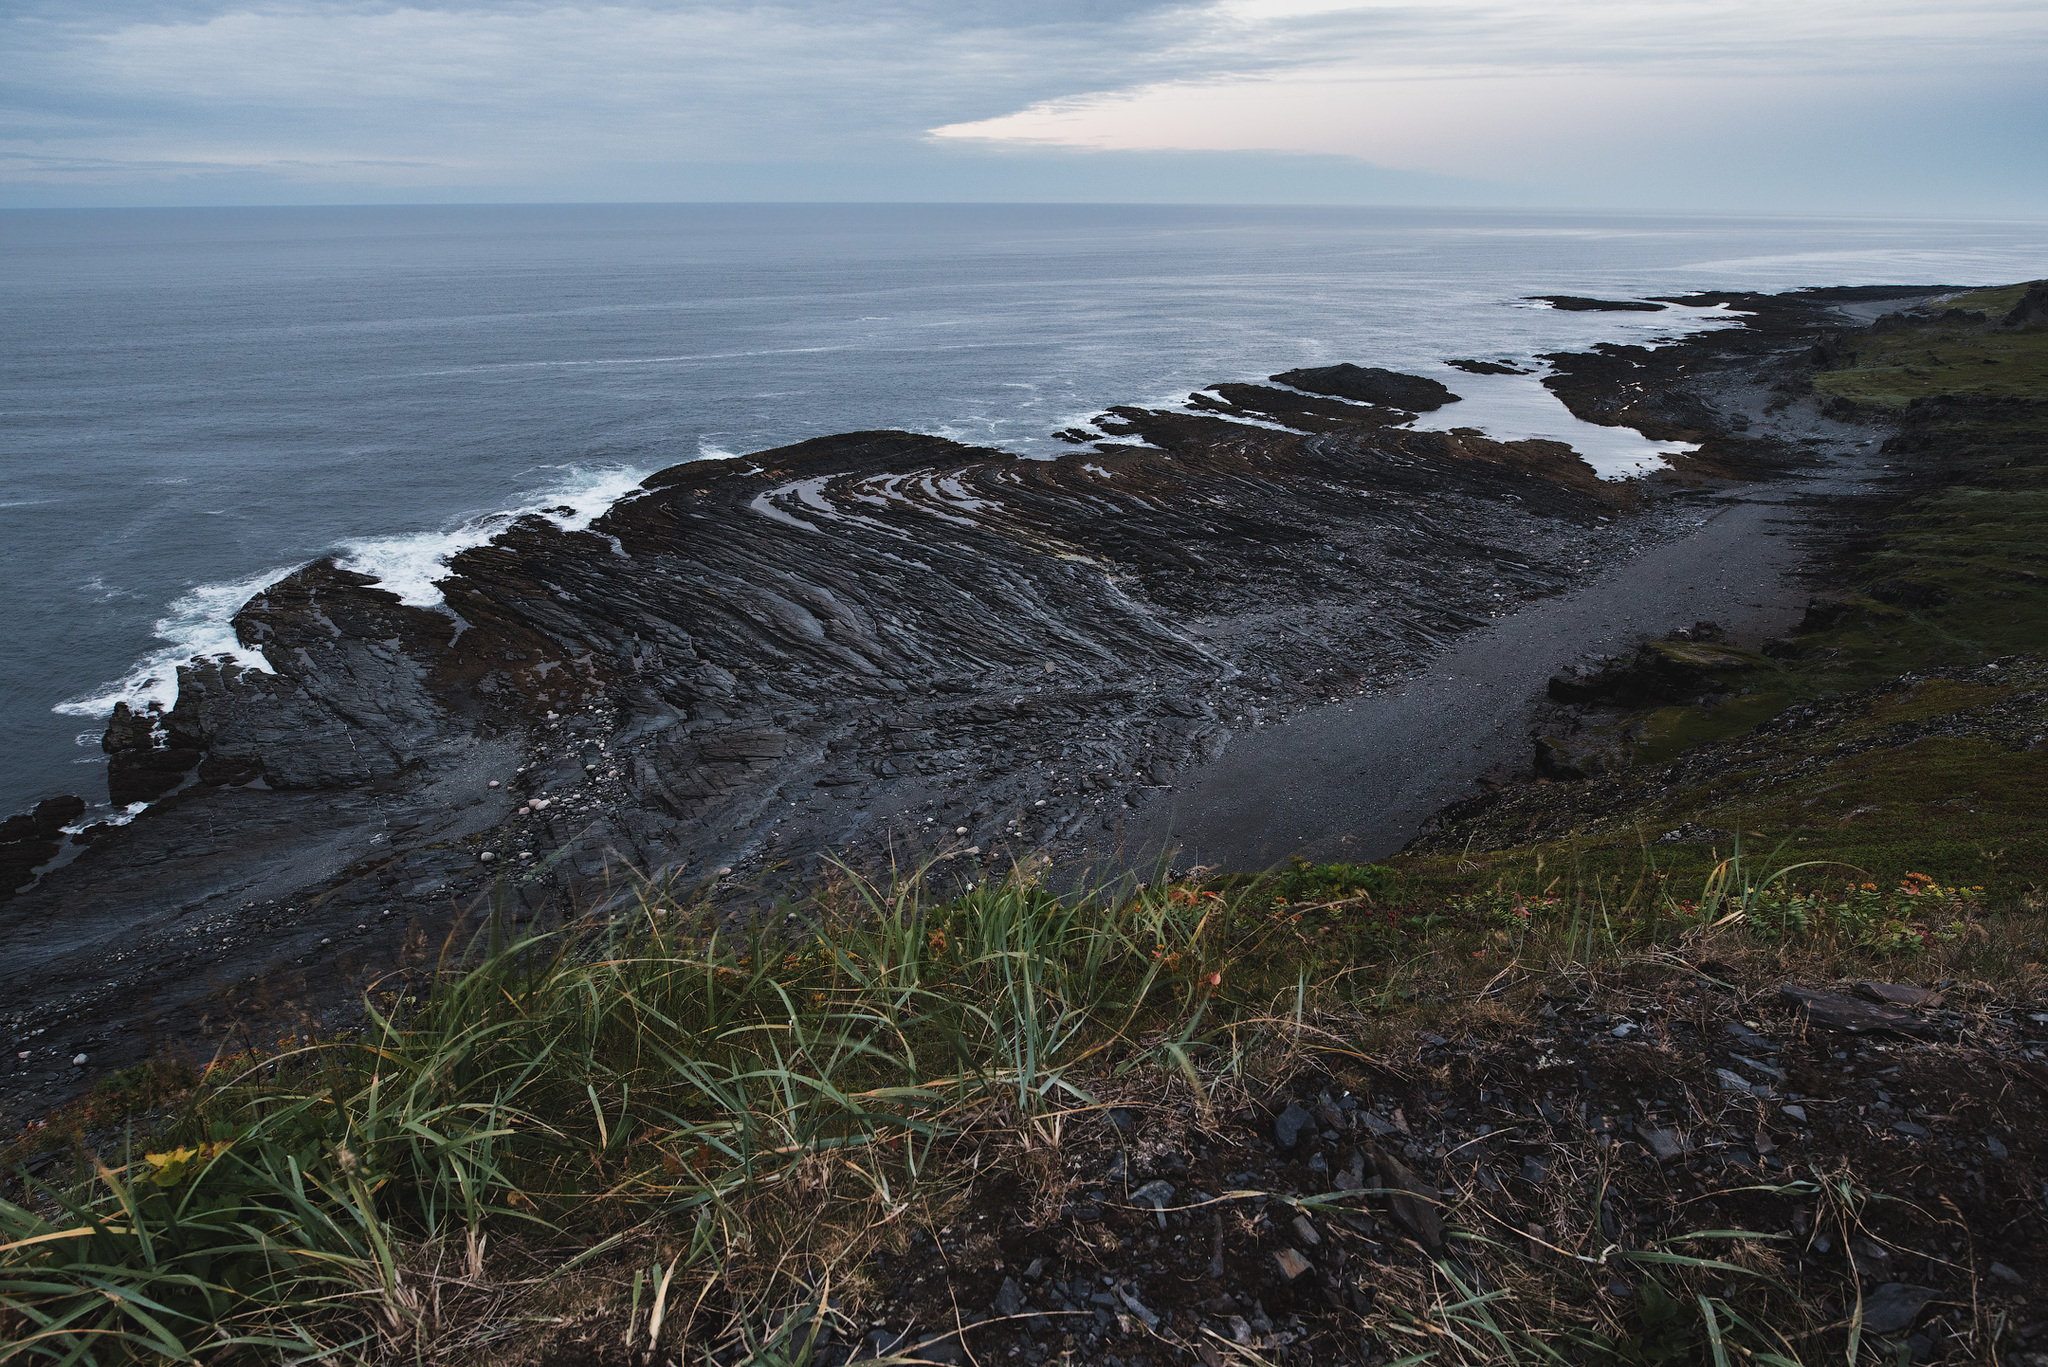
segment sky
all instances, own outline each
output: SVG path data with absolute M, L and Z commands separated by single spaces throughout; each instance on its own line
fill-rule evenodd
M 548 0 L 6 0 L 0 7 L 0 206 L 464 202 L 760 201 L 1069 201 L 1483 205 L 2048 218 L 2048 4 L 2041 0 L 1236 0 L 789 0 L 778 4 Z

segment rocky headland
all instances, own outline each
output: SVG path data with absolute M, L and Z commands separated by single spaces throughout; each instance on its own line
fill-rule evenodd
M 1168 794 L 1281 719 L 1428 677 L 1430 662 L 1465 637 L 1695 532 L 1702 504 L 1739 485 L 1822 469 L 1871 444 L 1873 415 L 1830 406 L 1809 380 L 1854 312 L 1936 292 L 1903 288 L 1687 297 L 1741 310 L 1745 323 L 1656 348 L 1610 346 L 1553 358 L 1548 384 L 1579 417 L 1702 445 L 1652 478 L 1604 482 L 1566 445 L 1405 427 L 1457 397 L 1434 380 L 1341 364 L 1201 390 L 1186 411 L 1119 407 L 1066 434 L 1072 453 L 1041 461 L 904 432 L 855 432 L 661 471 L 582 533 L 531 517 L 451 562 L 442 608 L 409 607 L 368 577 L 319 561 L 262 590 L 234 620 L 269 669 L 193 660 L 167 713 L 116 712 L 104 735 L 112 800 L 151 804 L 134 822 L 63 835 L 79 811 L 61 800 L 6 823 L 0 843 L 0 984 L 16 1065 L 1 1102 L 14 1120 L 164 1045 L 207 1054 L 236 1023 L 284 1027 L 346 1009 L 372 977 L 428 956 L 491 910 L 533 918 L 585 914 L 654 884 L 716 885 L 738 912 L 766 914 L 828 854 L 861 868 L 946 854 L 981 863 L 1032 854 L 1142 867 L 1168 846 Z M 1444 759 L 1448 781 L 1467 784 L 1479 768 L 1462 754 Z

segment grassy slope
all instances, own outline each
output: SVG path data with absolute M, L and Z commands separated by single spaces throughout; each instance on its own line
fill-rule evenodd
M 1596 718 L 1570 747 L 1628 757 L 1633 764 L 1591 782 L 1519 791 L 1397 863 L 1425 887 L 1448 892 L 1485 880 L 1569 877 L 1635 880 L 1650 871 L 1686 878 L 1709 870 L 1740 832 L 1752 851 L 1784 848 L 1784 857 L 1832 860 L 1889 886 L 1908 871 L 1985 887 L 1996 902 L 2036 896 L 2048 881 L 2048 748 L 2041 655 L 2048 636 L 2048 328 L 2007 330 L 1950 316 L 1856 336 L 1836 368 L 1815 377 L 1817 390 L 1865 409 L 1902 413 L 1906 430 L 1886 451 L 1907 476 L 1931 488 L 1894 509 L 1856 559 L 1833 622 L 1795 638 L 1796 655 L 1781 661 L 1743 653 L 1715 674 L 1728 691 L 1714 700 Z M 1943 307 L 2009 310 L 2024 286 L 1942 300 Z M 1721 836 L 1700 844 L 1648 845 L 1689 822 Z M 1802 878 L 1848 877 L 1846 867 L 1802 873 Z

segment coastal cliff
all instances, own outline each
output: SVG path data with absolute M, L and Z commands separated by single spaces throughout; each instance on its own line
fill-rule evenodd
M 529 523 L 452 566 L 446 608 L 411 608 L 363 577 L 317 564 L 255 595 L 237 623 L 270 672 L 195 664 L 171 713 L 114 719 L 115 779 L 164 793 L 134 825 L 98 835 L 8 910 L 59 908 L 68 926 L 9 923 L 20 1101 L 48 1099 L 143 1038 L 187 1037 L 16 1135 L 0 1335 L 196 1359 L 253 1343 L 518 1364 L 895 1360 L 1189 1358 L 1385 1364 L 1444 1327 L 1589 1362 L 1874 1359 L 1954 1363 L 2039 1357 L 2048 997 L 2040 967 L 2048 668 L 2040 656 L 2047 308 L 2023 285 L 1874 314 L 1913 290 L 1760 302 L 1752 327 L 1672 348 L 1553 358 L 1569 403 L 1708 439 L 1662 478 L 1601 486 L 1542 443 L 1437 445 L 1382 414 L 1285 405 L 1322 384 L 1434 402 L 1417 379 L 1345 367 L 1197 397 L 1297 423 L 1118 409 L 1069 461 L 1033 464 L 898 433 L 858 434 L 658 476 L 584 536 Z M 1052 885 L 1031 851 L 1091 852 L 1065 812 L 1098 800 L 1150 850 L 1146 822 L 1200 795 L 1213 822 L 1180 848 L 1216 862 L 1098 889 Z M 781 851 L 883 815 L 894 853 L 940 859 L 823 880 Z M 1377 768 L 1470 790 L 1478 797 L 1410 808 L 1360 778 Z M 1373 837 L 1370 864 L 1246 838 L 1263 821 L 1276 841 Z M 60 844 L 77 800 L 8 823 L 18 843 Z M 1504 592 L 1504 537 L 1562 582 Z M 796 933 L 736 923 L 780 885 Z M 411 969 L 353 1020 L 335 1009 L 388 968 Z M 969 800 L 1041 798 L 945 829 Z M 751 869 L 695 871 L 721 838 Z M 1379 557 L 1361 581 L 1316 549 Z M 1373 676 L 1376 651 L 1436 652 Z
M 1656 434 L 1705 443 L 1656 479 L 1604 482 L 1565 445 L 1402 427 L 1453 392 L 1424 378 L 1341 365 L 1200 391 L 1187 412 L 1120 407 L 1065 435 L 1078 449 L 1046 462 L 904 432 L 853 433 L 661 471 L 581 533 L 532 517 L 451 562 L 440 607 L 409 606 L 368 578 L 319 561 L 262 590 L 234 618 L 269 670 L 194 660 L 168 714 L 116 715 L 105 737 L 115 800 L 154 802 L 7 904 L 1 931 L 17 1036 L 57 1026 L 76 1051 L 115 1064 L 168 1039 L 196 1044 L 228 1018 L 328 1011 L 489 904 L 526 914 L 577 914 L 652 882 L 720 883 L 740 908 L 813 876 L 821 850 L 870 868 L 943 848 L 1116 858 L 1127 821 L 1186 773 L 1274 719 L 1407 676 L 1459 635 L 1565 589 L 1673 531 L 1673 502 L 1731 475 L 1755 476 L 1812 464 L 1818 413 L 1801 397 L 1817 338 L 1842 321 L 1833 292 L 1712 298 L 1744 310 L 1747 324 L 1664 347 L 1558 358 L 1553 387 L 1586 417 L 1643 424 L 1646 404 L 1664 416 Z

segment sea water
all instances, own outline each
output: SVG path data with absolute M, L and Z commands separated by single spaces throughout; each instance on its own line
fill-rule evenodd
M 1197 386 L 1343 360 L 1432 375 L 1465 397 L 1420 424 L 1569 440 L 1611 477 L 1655 467 L 1660 447 L 1633 434 L 1577 424 L 1532 376 L 1472 376 L 1443 365 L 1455 357 L 1514 361 L 1606 340 L 1645 342 L 1731 321 L 1708 310 L 1571 314 L 1526 302 L 1527 294 L 1641 295 L 1862 283 L 1994 283 L 2048 274 L 2048 226 L 2030 223 L 1669 217 L 1355 208 L 783 205 L 179 209 L 0 212 L 0 570 L 8 587 L 0 668 L 0 816 L 61 791 L 105 801 L 97 734 L 114 701 L 170 700 L 178 662 L 196 653 L 241 653 L 228 619 L 254 589 L 311 558 L 333 554 L 427 604 L 444 557 L 530 510 L 579 527 L 653 469 L 847 430 L 903 427 L 1044 457 L 1068 450 L 1049 436 L 1115 403 L 1178 404 Z

